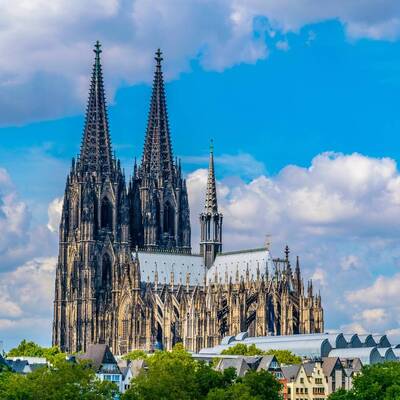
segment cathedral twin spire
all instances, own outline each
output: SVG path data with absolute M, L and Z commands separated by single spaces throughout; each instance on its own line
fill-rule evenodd
M 161 51 L 158 49 L 155 56 L 156 66 L 154 76 L 152 94 L 145 140 L 142 161 L 142 166 L 143 172 L 167 179 L 171 178 L 173 174 L 173 160 L 170 136 L 167 110 L 161 61 L 163 60 Z
M 113 163 L 107 113 L 101 62 L 100 63 L 101 45 L 97 40 L 94 51 L 95 55 L 88 102 L 86 112 L 85 124 L 80 153 L 80 162 L 83 168 L 84 172 L 97 172 L 99 176 L 111 173 Z

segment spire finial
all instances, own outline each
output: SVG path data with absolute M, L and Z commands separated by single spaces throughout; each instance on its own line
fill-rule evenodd
M 101 52 L 102 52 L 101 48 L 101 44 L 98 39 L 93 47 L 95 47 L 94 51 L 96 55 L 96 58 L 99 58 Z
M 210 142 L 210 151 L 209 162 L 208 177 L 207 182 L 206 193 L 205 210 L 210 213 L 218 212 L 217 199 L 216 185 L 214 167 L 214 150 L 213 139 Z
M 286 261 L 290 260 L 289 259 L 289 256 L 290 252 L 289 247 L 287 244 L 285 248 L 285 253 Z
M 161 61 L 163 60 L 162 56 L 162 52 L 161 52 L 160 48 L 158 48 L 155 54 L 156 55 L 155 59 L 157 63 L 157 67 L 161 67 Z

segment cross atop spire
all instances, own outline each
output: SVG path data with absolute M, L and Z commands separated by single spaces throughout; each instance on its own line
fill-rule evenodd
M 155 54 L 156 55 L 155 59 L 157 64 L 156 65 L 156 66 L 161 68 L 161 61 L 163 60 L 162 56 L 162 52 L 161 52 L 160 48 L 158 48 Z
M 213 140 L 211 140 L 210 145 L 209 167 L 208 172 L 208 176 L 206 194 L 205 207 L 205 211 L 209 213 L 217 213 L 218 211 L 217 196 L 215 176 L 214 165 L 214 149 Z
M 289 247 L 290 246 L 286 245 L 285 250 L 285 258 L 288 263 L 289 261 L 289 256 L 290 252 Z
M 156 66 L 154 76 L 152 94 L 145 140 L 142 162 L 142 168 L 145 173 L 150 173 L 157 176 L 162 177 L 167 180 L 171 180 L 173 172 L 173 157 L 170 136 L 166 100 L 162 68 L 161 69 L 162 53 L 159 48 L 155 54 Z
M 98 40 L 94 45 L 95 61 L 93 67 L 90 89 L 86 113 L 85 124 L 80 153 L 80 162 L 85 172 L 98 172 L 100 175 L 109 174 L 112 168 L 112 156 L 107 113 L 101 63 L 100 61 L 101 45 Z

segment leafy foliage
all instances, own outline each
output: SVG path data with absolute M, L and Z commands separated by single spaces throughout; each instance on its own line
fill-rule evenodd
M 175 399 L 190 400 L 206 399 L 211 400 L 224 399 L 253 400 L 263 399 L 270 400 L 279 399 L 280 384 L 267 371 L 249 373 L 242 379 L 237 378 L 234 369 L 227 369 L 222 372 L 214 370 L 211 366 L 196 361 L 179 345 L 171 352 L 157 352 L 152 356 L 147 358 L 148 370 L 139 375 L 132 383 L 131 388 L 122 396 L 122 400 L 151 400 L 156 399 L 171 400 Z
M 288 350 L 272 350 L 264 351 L 256 347 L 256 345 L 252 344 L 248 346 L 242 343 L 239 343 L 229 348 L 224 350 L 223 350 L 221 354 L 226 355 L 241 355 L 246 356 L 269 355 L 274 355 L 277 359 L 279 363 L 284 364 L 300 364 L 302 360 L 301 361 L 301 357 L 298 357 Z
M 138 359 L 146 360 L 148 357 L 147 353 L 142 350 L 135 350 L 128 353 L 122 357 L 123 359 L 132 361 Z
M 251 356 L 262 355 L 265 353 L 254 345 L 256 344 L 252 344 L 248 346 L 245 344 L 239 343 L 227 349 L 226 349 L 221 352 L 222 355 L 236 355 Z
M 396 362 L 386 362 L 384 363 L 364 366 L 360 374 L 354 378 L 352 390 L 347 392 L 343 391 L 339 391 L 330 395 L 329 400 L 400 400 L 400 363 Z
M 64 360 L 57 363 L 57 367 L 40 368 L 27 375 L 22 375 L 9 372 L 4 372 L 0 374 L 0 398 L 3 400 L 74 400 L 78 399 L 83 400 L 112 400 L 118 391 L 114 383 L 108 382 L 101 382 L 96 378 L 95 373 L 86 363 L 73 364 Z
M 49 348 L 42 347 L 32 341 L 22 340 L 20 344 L 17 347 L 10 350 L 7 355 L 9 357 L 23 356 L 38 357 L 43 357 L 47 359 L 51 364 L 56 363 L 65 360 L 66 354 L 61 352 L 59 348 L 54 346 Z
M 297 356 L 290 351 L 288 350 L 269 350 L 264 354 L 269 355 L 274 355 L 280 364 L 284 364 L 288 365 L 295 364 L 301 364 L 302 360 L 301 357 Z
M 275 379 L 271 374 L 266 371 L 254 372 L 256 371 L 250 371 L 242 378 L 238 378 L 234 384 L 225 389 L 218 388 L 211 390 L 206 398 L 208 400 L 265 400 L 263 399 L 272 400 L 280 400 L 281 398 L 279 393 L 281 389 L 281 384 L 275 380 Z

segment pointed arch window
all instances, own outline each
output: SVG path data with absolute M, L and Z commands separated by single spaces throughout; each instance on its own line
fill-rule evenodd
M 101 228 L 103 229 L 112 230 L 113 224 L 113 207 L 108 197 L 104 197 L 102 200 L 101 207 Z
M 111 287 L 112 271 L 112 265 L 110 257 L 108 254 L 104 254 L 102 261 L 102 288 L 106 288 L 109 284 Z
M 168 233 L 169 235 L 174 236 L 175 234 L 175 211 L 173 207 L 170 202 L 166 202 L 164 208 L 164 232 Z

